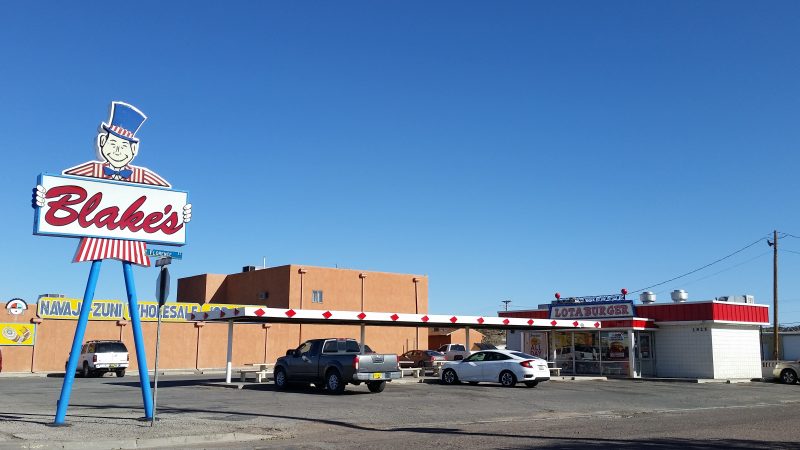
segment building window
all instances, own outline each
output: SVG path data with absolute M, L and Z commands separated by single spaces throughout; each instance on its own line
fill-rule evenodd
M 312 293 L 312 303 L 323 303 L 323 291 L 321 290 L 313 290 Z

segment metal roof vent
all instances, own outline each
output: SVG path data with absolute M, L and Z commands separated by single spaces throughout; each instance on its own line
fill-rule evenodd
M 641 293 L 640 292 L 639 299 L 642 304 L 651 304 L 655 302 L 656 300 L 656 294 L 650 291 L 646 291 Z
M 673 302 L 680 303 L 685 302 L 688 298 L 688 294 L 685 290 L 679 289 L 671 292 L 671 298 Z

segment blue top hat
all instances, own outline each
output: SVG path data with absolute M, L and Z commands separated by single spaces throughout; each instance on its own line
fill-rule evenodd
M 134 136 L 147 118 L 144 114 L 132 105 L 122 102 L 112 102 L 110 113 L 109 124 L 103 123 L 102 128 L 106 131 L 114 135 L 132 142 L 140 141 Z

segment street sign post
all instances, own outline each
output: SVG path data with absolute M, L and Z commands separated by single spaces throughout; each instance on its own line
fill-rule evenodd
M 156 351 L 155 356 L 154 371 L 153 404 L 153 413 L 151 419 L 151 427 L 153 427 L 156 419 L 157 401 L 158 375 L 158 369 L 160 342 L 160 334 L 162 319 L 162 309 L 166 301 L 169 294 L 170 277 L 167 265 L 171 263 L 172 258 L 168 256 L 158 259 L 155 266 L 160 267 L 160 272 L 157 280 L 156 295 L 158 303 L 157 326 Z

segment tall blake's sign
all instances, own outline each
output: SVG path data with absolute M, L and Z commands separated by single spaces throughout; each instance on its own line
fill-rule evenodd
M 191 220 L 191 209 L 186 192 L 177 191 L 163 178 L 149 169 L 131 164 L 139 152 L 140 141 L 137 134 L 147 118 L 139 109 L 125 102 L 111 102 L 108 121 L 100 124 L 95 140 L 96 159 L 63 170 L 61 175 L 41 174 L 33 193 L 34 221 L 34 234 L 81 238 L 73 262 L 92 261 L 83 301 L 78 305 L 56 303 L 57 313 L 72 315 L 73 307 L 79 307 L 78 319 L 54 423 L 59 426 L 64 423 L 81 346 L 89 318 L 92 313 L 101 317 L 119 316 L 121 305 L 99 302 L 93 307 L 94 294 L 102 261 L 108 259 L 121 260 L 123 269 L 146 418 L 152 418 L 153 408 L 144 342 L 141 327 L 140 308 L 131 265 L 150 266 L 146 245 L 152 243 L 181 246 L 186 242 L 185 225 Z

